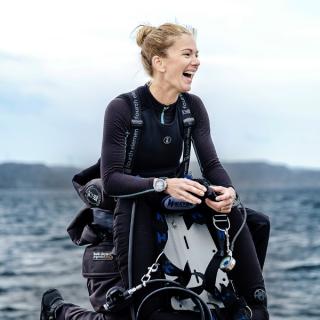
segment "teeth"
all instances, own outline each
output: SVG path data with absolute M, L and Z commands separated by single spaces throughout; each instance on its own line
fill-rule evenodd
M 182 74 L 188 77 L 191 78 L 194 76 L 195 72 L 191 71 L 187 71 Z

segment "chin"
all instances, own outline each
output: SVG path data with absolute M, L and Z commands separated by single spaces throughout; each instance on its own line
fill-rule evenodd
M 181 86 L 181 92 L 187 92 L 191 90 L 191 84 L 185 84 Z

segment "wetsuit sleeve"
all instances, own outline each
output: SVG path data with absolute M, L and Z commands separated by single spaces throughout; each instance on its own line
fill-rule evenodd
M 225 169 L 223 167 L 218 157 L 210 134 L 210 125 L 208 116 L 207 112 L 203 103 L 199 97 L 191 94 L 192 101 L 191 105 L 192 113 L 195 118 L 195 126 L 193 130 L 192 136 L 193 140 L 193 145 L 203 171 L 204 177 L 210 181 L 213 185 L 217 185 L 227 187 L 233 187 L 231 180 Z
M 116 98 L 110 102 L 105 113 L 103 133 L 103 138 L 101 156 L 101 165 L 100 167 L 104 190 L 107 194 L 112 196 L 129 195 L 153 189 L 153 178 L 143 178 L 126 174 L 124 174 L 124 167 L 126 151 L 126 135 L 130 132 L 131 112 L 131 107 L 124 99 Z

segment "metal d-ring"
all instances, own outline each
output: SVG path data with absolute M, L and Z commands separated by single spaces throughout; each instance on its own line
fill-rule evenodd
M 222 214 L 218 215 L 214 215 L 213 218 L 213 223 L 216 228 L 217 229 L 224 232 L 228 231 L 230 228 L 230 221 L 227 215 L 225 214 Z M 220 222 L 227 223 L 227 227 L 223 229 L 216 224 Z M 216 219 L 217 218 L 219 219 Z

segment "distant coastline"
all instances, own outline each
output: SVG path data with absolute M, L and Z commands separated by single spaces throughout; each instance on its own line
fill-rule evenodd
M 277 165 L 264 162 L 224 162 L 223 164 L 230 176 L 236 188 L 242 189 L 261 188 L 273 189 L 274 188 L 313 188 L 320 187 L 320 170 L 302 169 L 293 169 L 283 165 Z M 42 164 L 28 164 L 8 162 L 0 164 L 0 189 L 15 188 L 30 188 L 65 189 L 72 188 L 71 182 L 73 175 L 79 172 L 82 168 L 62 166 L 49 166 Z M 200 169 L 196 162 L 191 162 L 190 169 L 194 177 L 201 177 Z

